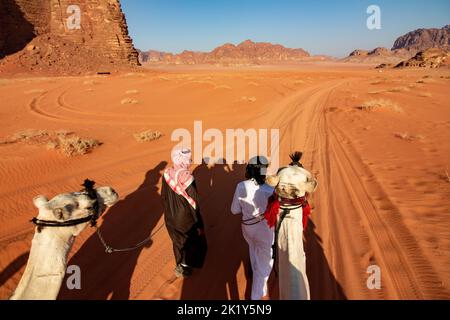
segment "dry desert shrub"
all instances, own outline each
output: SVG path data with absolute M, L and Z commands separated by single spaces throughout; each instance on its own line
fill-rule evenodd
M 49 136 L 49 132 L 42 130 L 29 129 L 21 131 L 20 131 L 16 133 L 12 136 L 12 140 L 21 141 L 26 140 L 30 140 L 44 137 Z
M 140 133 L 135 133 L 134 136 L 137 142 L 144 142 L 153 141 L 158 139 L 162 137 L 163 135 L 161 132 L 157 131 L 148 130 Z
M 145 78 L 145 74 L 141 73 L 137 73 L 131 72 L 132 73 L 127 73 L 121 76 L 124 77 L 138 77 Z
M 365 102 L 361 105 L 357 107 L 357 109 L 365 111 L 372 111 L 380 109 L 387 109 L 392 110 L 396 112 L 401 112 L 402 110 L 397 104 L 389 100 L 385 99 L 373 99 L 375 100 L 370 100 Z
M 137 100 L 129 98 L 124 98 L 126 99 L 122 99 L 121 102 L 122 105 L 129 104 L 137 104 L 140 102 Z
M 49 150 L 58 150 L 65 155 L 70 156 L 83 155 L 90 152 L 95 148 L 101 145 L 100 141 L 93 139 L 88 139 L 77 136 L 72 132 L 67 130 L 59 130 L 54 132 L 43 130 L 28 129 L 16 133 L 8 139 L 0 140 L 0 144 L 25 143 L 35 145 L 44 146 Z
M 93 85 L 97 84 L 97 82 L 93 80 L 86 80 L 82 83 L 85 85 Z
M 224 89 L 228 90 L 232 89 L 230 86 L 226 85 L 218 85 L 214 88 L 217 89 Z
M 377 95 L 385 92 L 387 91 L 381 90 L 377 90 L 373 91 L 369 91 L 368 94 L 375 95 Z
M 241 99 L 248 102 L 253 103 L 257 101 L 256 97 L 251 97 L 243 96 Z
M 448 182 L 450 183 L 450 177 L 448 171 L 449 170 L 446 170 L 444 175 L 444 179 Z
M 54 148 L 59 148 L 62 153 L 68 156 L 84 155 L 90 152 L 95 148 L 101 145 L 100 141 L 93 139 L 89 139 L 81 138 L 77 136 L 58 136 L 58 140 L 59 144 Z
M 0 86 L 5 85 L 12 83 L 12 81 L 7 79 L 0 79 Z
M 394 136 L 403 140 L 408 141 L 415 141 L 422 140 L 425 138 L 421 135 L 412 135 L 406 132 L 404 133 L 395 133 Z
M 406 87 L 398 87 L 394 88 L 387 90 L 387 92 L 394 93 L 401 92 L 405 92 L 410 91 L 410 89 Z
M 432 94 L 429 92 L 423 92 L 418 95 L 421 97 L 428 98 L 432 97 Z
M 23 93 L 28 95 L 31 94 L 39 94 L 46 93 L 46 90 L 42 89 L 32 89 L 30 90 L 26 91 Z

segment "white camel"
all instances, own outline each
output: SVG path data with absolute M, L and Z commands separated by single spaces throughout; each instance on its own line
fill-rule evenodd
M 90 221 L 83 221 L 94 215 L 99 215 L 118 201 L 118 194 L 110 187 L 102 187 L 94 189 L 92 182 L 90 192 L 82 192 L 61 194 L 49 201 L 45 196 L 39 196 L 33 199 L 34 205 L 40 210 L 36 221 L 37 225 L 31 248 L 27 266 L 17 288 L 10 300 L 55 300 L 58 295 L 66 272 L 67 258 L 76 237 L 87 227 Z M 42 224 L 59 224 L 63 226 L 38 226 Z
M 277 222 L 276 257 L 278 264 L 279 292 L 281 300 L 310 300 L 310 295 L 309 284 L 306 272 L 306 257 L 303 244 L 303 208 L 299 203 L 304 202 L 306 194 L 311 194 L 317 189 L 317 182 L 314 178 L 311 173 L 304 169 L 300 163 L 302 154 L 298 152 L 291 156 L 293 162 L 290 166 L 280 169 L 276 175 L 267 177 L 267 183 L 274 187 L 279 200 L 280 206 Z

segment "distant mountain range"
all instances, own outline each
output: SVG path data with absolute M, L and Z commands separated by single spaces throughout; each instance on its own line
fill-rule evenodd
M 436 48 L 445 51 L 450 51 L 450 24 L 440 29 L 433 28 L 429 29 L 418 29 L 399 37 L 395 42 L 391 49 L 383 48 L 377 48 L 370 51 L 358 49 L 350 53 L 350 55 L 343 61 L 350 62 L 357 62 L 382 64 L 397 64 L 414 57 L 419 53 L 431 48 Z
M 240 66 L 239 65 L 273 64 L 302 62 L 307 61 L 313 61 L 336 60 L 327 56 L 312 56 L 303 49 L 295 49 L 287 48 L 281 45 L 264 42 L 254 42 L 249 39 L 237 45 L 228 43 L 218 47 L 210 52 L 183 51 L 179 54 L 151 50 L 147 51 L 139 51 L 139 59 L 142 64 L 192 65 L 205 64 Z M 394 66 L 414 58 L 419 53 L 431 48 L 441 49 L 444 53 L 450 51 L 450 24 L 440 29 L 417 29 L 398 38 L 391 49 L 380 47 L 370 50 L 355 50 L 347 57 L 340 61 L 346 62 L 380 64 L 384 66 Z M 435 63 L 423 63 L 411 62 L 402 65 L 440 65 Z M 434 55 L 424 54 L 417 57 L 428 57 Z
M 140 51 L 139 55 L 141 63 L 166 64 L 185 64 L 189 65 L 198 64 L 242 65 L 268 64 L 277 63 L 283 63 L 316 60 L 325 60 L 331 58 L 324 56 L 311 56 L 308 52 L 303 49 L 295 49 L 287 48 L 281 45 L 263 42 L 254 42 L 249 39 L 237 45 L 228 43 L 218 47 L 210 52 L 206 52 L 184 51 L 180 54 L 176 54 L 152 50 L 146 51 Z

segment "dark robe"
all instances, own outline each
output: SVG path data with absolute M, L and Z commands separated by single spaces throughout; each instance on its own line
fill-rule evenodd
M 197 209 L 193 208 L 184 197 L 174 192 L 163 178 L 161 195 L 164 203 L 165 212 L 164 213 L 166 227 L 172 240 L 174 253 L 177 265 L 182 264 L 195 268 L 202 268 L 205 260 L 207 249 L 207 242 L 204 234 L 199 235 L 199 230 L 204 230 L 204 226 L 202 218 L 200 214 L 199 205 L 199 198 L 194 181 L 186 190 L 187 194 L 197 203 Z

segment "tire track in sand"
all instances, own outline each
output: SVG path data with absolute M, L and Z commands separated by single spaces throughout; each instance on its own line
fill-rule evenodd
M 311 164 L 307 168 L 320 172 L 319 183 L 319 198 L 316 206 L 320 209 L 316 212 L 318 223 L 328 235 L 323 235 L 325 251 L 334 272 L 342 274 L 345 283 L 357 282 L 361 290 L 355 297 L 380 297 L 400 299 L 449 298 L 449 294 L 443 289 L 440 279 L 421 252 L 414 237 L 402 222 L 400 212 L 394 209 L 387 215 L 379 211 L 368 190 L 376 190 L 383 195 L 385 201 L 393 202 L 376 180 L 370 179 L 364 181 L 363 177 L 376 176 L 362 162 L 361 158 L 352 147 L 341 131 L 328 122 L 325 114 L 326 104 L 334 87 L 313 94 L 308 100 L 298 103 L 303 112 L 291 113 L 292 118 L 283 130 L 288 133 L 282 136 L 281 149 L 293 151 L 297 149 L 306 151 L 305 159 Z M 361 242 L 368 240 L 370 244 L 368 255 L 373 254 L 375 260 L 382 270 L 383 289 L 378 295 L 364 288 L 367 275 L 361 261 L 363 246 L 358 246 L 353 235 L 360 233 L 359 228 L 350 225 L 358 220 L 362 221 L 364 233 L 360 235 Z M 349 292 L 355 290 L 358 286 L 351 287 Z M 341 143 L 344 139 L 348 142 L 345 146 Z M 302 144 L 305 148 L 299 148 Z

